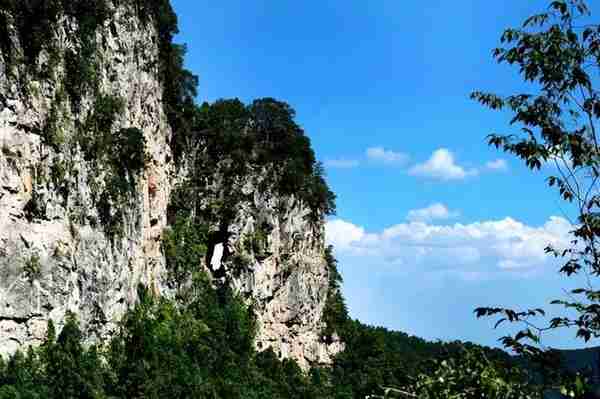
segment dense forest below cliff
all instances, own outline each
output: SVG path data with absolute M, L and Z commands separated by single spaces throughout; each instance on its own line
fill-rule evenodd
M 280 358 L 270 349 L 257 353 L 253 344 L 253 319 L 251 311 L 230 289 L 215 290 L 204 274 L 198 274 L 190 288 L 196 293 L 193 300 L 184 308 L 168 300 L 155 298 L 140 286 L 140 302 L 124 318 L 117 334 L 108 342 L 92 346 L 84 345 L 76 318 L 71 315 L 58 336 L 51 324 L 45 343 L 39 348 L 17 353 L 6 362 L 0 362 L 0 398 L 266 398 L 361 398 L 381 391 L 384 386 L 404 386 L 414 376 L 435 366 L 434 361 L 457 355 L 466 350 L 476 350 L 476 345 L 461 343 L 435 343 L 378 327 L 370 327 L 347 318 L 340 327 L 346 348 L 329 367 L 316 367 L 303 372 L 294 360 Z M 489 356 L 505 364 L 511 363 L 509 357 L 500 350 L 484 349 Z

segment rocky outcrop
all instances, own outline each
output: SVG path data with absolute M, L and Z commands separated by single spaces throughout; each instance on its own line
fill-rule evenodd
M 324 224 L 311 221 L 309 208 L 294 196 L 281 197 L 271 192 L 256 190 L 263 178 L 259 175 L 249 177 L 241 189 L 248 199 L 240 204 L 236 215 L 221 242 L 214 243 L 215 249 L 208 248 L 214 275 L 225 275 L 235 289 L 249 299 L 257 316 L 258 326 L 256 345 L 259 350 L 270 347 L 282 358 L 294 358 L 304 368 L 317 364 L 329 364 L 333 356 L 344 348 L 338 338 L 327 344 L 321 339 L 321 332 L 325 325 L 321 322 L 329 287 L 329 273 L 324 257 Z
M 51 318 L 59 329 L 67 311 L 76 313 L 90 342 L 109 335 L 125 311 L 136 302 L 139 282 L 149 287 L 158 295 L 170 295 L 160 238 L 167 224 L 167 207 L 174 182 L 185 172 L 175 168 L 168 143 L 172 134 L 165 115 L 159 73 L 159 40 L 154 25 L 140 19 L 126 2 L 107 2 L 109 17 L 101 21 L 91 36 L 94 47 L 93 81 L 76 100 L 68 88 L 72 80 L 82 78 L 71 73 L 72 54 L 82 54 L 81 27 L 76 19 L 60 13 L 36 59 L 26 62 L 23 40 L 8 10 L 0 10 L 7 22 L 6 39 L 11 45 L 11 54 L 0 44 L 0 354 L 7 355 L 20 348 L 41 343 L 45 337 L 47 322 Z M 326 346 L 320 336 L 322 315 L 328 290 L 328 270 L 324 260 L 324 230 L 322 221 L 310 220 L 308 207 L 293 196 L 282 196 L 255 189 L 258 176 L 249 176 L 243 188 L 248 200 L 241 203 L 234 218 L 221 238 L 211 244 L 206 264 L 216 278 L 229 282 L 252 303 L 258 322 L 257 348 L 272 347 L 281 357 L 297 359 L 303 367 L 316 363 L 325 364 L 344 346 L 338 341 Z M 119 149 L 127 144 L 125 156 L 132 151 L 129 135 L 119 142 L 120 135 L 142 132 L 137 150 L 142 152 L 143 168 L 131 169 L 122 164 Z
M 72 107 L 63 87 L 76 77 L 67 75 L 65 55 L 81 46 L 77 39 L 77 21 L 62 15 L 47 39 L 53 49 L 43 49 L 33 66 L 22 61 L 23 51 L 13 51 L 12 60 L 6 53 L 0 54 L 0 353 L 7 354 L 21 347 L 42 342 L 49 317 L 59 326 L 67 310 L 79 315 L 85 333 L 92 339 L 109 333 L 126 309 L 135 302 L 137 285 L 140 281 L 160 292 L 164 263 L 160 251 L 160 235 L 166 224 L 166 209 L 170 189 L 168 176 L 170 172 L 168 139 L 171 134 L 161 107 L 161 84 L 156 78 L 156 68 L 143 67 L 157 63 L 158 49 L 148 43 L 156 42 L 156 34 L 153 28 L 133 18 L 127 7 L 112 8 L 113 16 L 97 29 L 95 36 L 97 88 L 83 95 L 77 110 Z M 87 160 L 77 141 L 82 126 L 94 111 L 98 94 L 124 100 L 125 106 L 115 115 L 112 131 L 133 127 L 140 129 L 145 139 L 145 169 L 133 177 L 137 189 L 127 195 L 122 206 L 122 233 L 110 238 L 100 221 L 99 200 L 101 193 L 113 189 L 105 177 L 109 172 L 102 157 L 95 162 Z M 60 141 L 49 145 L 44 135 L 51 123 L 55 124 Z M 49 69 L 51 51 L 61 59 L 49 74 L 42 76 L 34 71 Z M 23 47 L 14 25 L 9 27 L 10 40 L 17 50 Z M 115 214 L 113 203 L 109 212 Z

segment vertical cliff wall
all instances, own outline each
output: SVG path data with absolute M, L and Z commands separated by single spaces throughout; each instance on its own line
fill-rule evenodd
M 173 294 L 160 241 L 167 225 L 167 206 L 173 199 L 174 182 L 189 183 L 185 163 L 175 163 L 172 151 L 185 152 L 176 134 L 182 126 L 173 126 L 172 113 L 164 98 L 178 91 L 166 86 L 161 49 L 166 37 L 145 1 L 97 1 L 95 9 L 80 1 L 45 2 L 8 0 L 0 5 L 0 355 L 43 342 L 48 318 L 59 327 L 67 310 L 77 314 L 90 341 L 109 335 L 126 309 L 136 302 L 136 288 L 140 282 L 159 295 Z M 293 193 L 281 194 L 264 183 L 270 178 L 257 169 L 231 183 L 217 166 L 206 173 L 211 176 L 195 200 L 208 207 L 234 189 L 245 196 L 226 221 L 211 219 L 210 228 L 213 233 L 205 263 L 197 266 L 209 270 L 217 284 L 225 282 L 244 295 L 252 305 L 258 320 L 257 348 L 273 347 L 282 357 L 293 357 L 303 365 L 328 362 L 341 347 L 339 342 L 327 345 L 321 340 L 322 317 L 328 290 L 328 269 L 324 259 L 323 213 L 314 218 L 314 209 Z
M 24 345 L 39 343 L 43 339 L 48 317 L 60 325 L 67 310 L 78 313 L 87 336 L 94 337 L 110 331 L 123 313 L 136 299 L 136 288 L 139 281 L 160 291 L 163 262 L 160 252 L 160 234 L 165 226 L 169 187 L 168 180 L 170 151 L 167 142 L 171 132 L 163 112 L 161 84 L 157 78 L 158 53 L 156 32 L 151 24 L 142 23 L 131 7 L 107 4 L 106 16 L 89 15 L 98 22 L 94 27 L 84 26 L 82 21 L 58 9 L 46 31 L 36 25 L 35 12 L 19 1 L 14 8 L 1 10 L 5 22 L 0 57 L 0 352 L 9 353 Z M 114 157 L 125 155 L 118 137 L 134 130 L 142 135 L 129 148 L 141 156 L 143 167 L 129 171 Z M 33 37 L 30 31 L 36 29 L 41 37 Z M 85 29 L 91 30 L 86 38 L 81 32 Z M 36 40 L 40 49 L 31 49 Z M 124 189 L 118 184 L 125 184 L 132 189 Z
M 295 358 L 302 367 L 319 364 L 329 364 L 336 353 L 343 349 L 343 344 L 335 336 L 333 342 L 325 343 L 321 334 L 325 326 L 322 320 L 329 289 L 329 269 L 324 256 L 324 226 L 320 220 L 313 221 L 313 211 L 300 197 L 292 195 L 283 196 L 272 189 L 258 189 L 269 185 L 268 177 L 259 173 L 246 175 L 235 188 L 245 197 L 235 206 L 236 213 L 225 228 L 213 226 L 212 231 L 222 231 L 209 247 L 207 264 L 213 276 L 223 279 L 251 302 L 258 321 L 256 345 L 259 350 L 270 347 L 282 358 Z M 220 184 L 216 185 L 203 196 L 203 203 L 209 204 L 222 195 Z

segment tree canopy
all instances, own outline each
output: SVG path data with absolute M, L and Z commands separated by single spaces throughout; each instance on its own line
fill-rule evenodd
M 511 134 L 491 134 L 488 138 L 490 144 L 521 159 L 529 169 L 538 170 L 549 163 L 554 167 L 552 175 L 547 178 L 548 186 L 555 188 L 574 214 L 571 246 L 567 248 L 546 247 L 546 252 L 563 262 L 560 271 L 565 277 L 584 276 L 588 282 L 585 286 L 572 290 L 565 299 L 561 298 L 551 302 L 573 312 L 553 318 L 543 325 L 536 324 L 545 314 L 544 309 L 510 309 L 502 307 L 479 308 L 475 310 L 477 316 L 499 316 L 496 327 L 506 322 L 520 323 L 523 327 L 517 334 L 503 336 L 502 341 L 506 347 L 544 366 L 546 370 L 556 371 L 556 364 L 550 361 L 552 352 L 544 350 L 542 335 L 545 331 L 560 328 L 575 328 L 576 336 L 586 341 L 600 337 L 600 292 L 594 286 L 595 278 L 600 277 L 600 262 L 598 240 L 600 236 L 600 148 L 597 128 L 600 115 L 600 93 L 597 88 L 597 75 L 600 70 L 600 25 L 592 23 L 590 11 L 584 1 L 578 0 L 551 1 L 546 11 L 527 18 L 521 27 L 506 29 L 501 37 L 502 46 L 494 50 L 493 55 L 498 62 L 516 67 L 523 81 L 529 83 L 532 91 L 505 95 L 476 91 L 471 97 L 490 108 L 512 114 L 511 127 L 517 131 Z M 578 389 L 581 395 L 586 389 Z

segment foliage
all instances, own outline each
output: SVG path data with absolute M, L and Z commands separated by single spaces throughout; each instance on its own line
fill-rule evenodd
M 194 271 L 184 306 L 163 298 L 156 298 L 142 287 L 138 290 L 139 302 L 123 318 L 116 333 L 110 341 L 100 346 L 85 346 L 82 341 L 83 336 L 75 317 L 69 314 L 57 339 L 53 323 L 49 322 L 46 342 L 40 347 L 25 354 L 17 353 L 4 365 L 0 362 L 0 397 L 55 398 L 169 398 L 196 397 L 219 398 L 296 398 L 301 399 L 362 398 L 384 386 L 406 386 L 419 370 L 425 370 L 426 361 L 445 353 L 456 354 L 462 345 L 431 343 L 404 334 L 366 326 L 353 321 L 347 336 L 347 348 L 336 360 L 331 370 L 315 368 L 304 373 L 293 360 L 281 360 L 271 348 L 257 354 L 253 345 L 256 325 L 251 308 L 228 287 L 214 288 L 206 274 Z M 503 356 L 486 349 L 487 356 L 495 361 Z M 436 372 L 436 376 L 452 372 L 448 366 Z
M 171 144 L 172 151 L 176 161 L 179 161 L 190 137 L 192 128 L 191 121 L 196 110 L 194 100 L 197 94 L 198 78 L 184 67 L 185 46 L 173 43 L 174 36 L 179 32 L 177 17 L 171 5 L 169 0 L 136 0 L 138 7 L 138 13 L 143 22 L 153 21 L 158 36 L 159 58 L 159 77 L 163 86 L 163 106 L 173 133 Z
M 10 38 L 8 27 L 13 26 L 16 31 L 18 43 L 23 49 L 23 60 L 25 65 L 34 76 L 45 77 L 51 76 L 53 66 L 57 63 L 58 55 L 51 39 L 55 34 L 54 29 L 63 15 L 77 21 L 77 36 L 79 48 L 77 51 L 68 51 L 65 55 L 65 63 L 66 73 L 68 77 L 65 81 L 65 88 L 70 97 L 74 110 L 78 110 L 80 100 L 89 88 L 95 88 L 97 82 L 95 58 L 96 54 L 96 30 L 109 16 L 109 11 L 105 0 L 0 0 L 0 48 L 5 59 L 9 65 L 22 62 Z M 46 65 L 38 66 L 39 54 L 45 49 L 49 56 Z
M 599 148 L 596 141 L 595 122 L 600 115 L 600 99 L 593 88 L 589 72 L 598 67 L 600 30 L 592 25 L 580 30 L 574 24 L 574 19 L 589 13 L 582 1 L 553 1 L 548 12 L 526 19 L 522 29 L 507 29 L 500 40 L 509 47 L 495 49 L 494 54 L 498 61 L 518 66 L 524 80 L 539 84 L 539 94 L 520 94 L 503 97 L 488 93 L 476 92 L 471 96 L 492 109 L 507 109 L 515 115 L 511 123 L 520 125 L 524 135 L 489 135 L 490 144 L 519 157 L 532 169 L 538 169 L 546 162 L 556 162 L 558 175 L 548 177 L 549 187 L 556 186 L 565 201 L 577 203 L 579 225 L 574 232 L 576 239 L 572 248 L 561 252 L 550 247 L 546 251 L 567 260 L 561 271 L 568 276 L 589 270 L 593 276 L 600 274 L 600 264 L 596 261 L 598 251 L 596 239 L 600 231 L 596 227 L 599 221 L 597 210 L 599 202 L 596 183 L 599 176 Z M 573 325 L 579 326 L 578 335 L 587 340 L 598 333 L 595 326 L 599 315 L 596 311 L 597 305 L 587 306 L 580 302 L 573 303 L 558 301 L 563 305 L 577 309 L 581 316 L 576 320 L 559 318 L 551 321 L 550 328 Z M 537 309 L 520 312 L 499 308 L 481 308 L 477 310 L 477 316 L 505 314 L 499 322 L 507 321 L 514 322 L 544 314 L 543 310 Z M 538 341 L 533 329 L 527 329 L 513 340 L 506 336 L 504 342 L 521 353 L 533 348 L 519 345 L 520 341 Z M 593 291 L 582 289 L 573 291 L 572 295 L 582 295 L 592 302 L 598 300 Z
M 68 51 L 65 55 L 65 66 L 66 78 L 64 82 L 66 91 L 71 99 L 72 107 L 76 113 L 79 109 L 81 99 L 91 88 L 95 93 L 98 89 L 97 84 L 98 84 L 96 56 L 97 52 L 96 33 L 97 28 L 109 17 L 109 11 L 105 0 L 62 0 L 64 13 L 75 18 L 78 22 L 78 32 L 80 47 L 77 52 Z
M 140 129 L 132 127 L 121 129 L 115 132 L 113 128 L 118 114 L 122 112 L 125 105 L 124 100 L 118 97 L 99 94 L 95 100 L 94 108 L 80 128 L 76 136 L 76 140 L 84 155 L 84 159 L 97 167 L 101 161 L 104 166 L 104 191 L 99 193 L 97 188 L 91 191 L 95 198 L 98 215 L 106 233 L 111 239 L 121 235 L 123 231 L 123 209 L 130 194 L 135 194 L 137 174 L 144 168 L 146 162 L 145 149 L 146 144 L 144 134 Z M 99 187 L 98 182 L 91 187 Z
M 80 128 L 77 137 L 77 142 L 84 154 L 85 161 L 95 161 L 103 158 L 107 155 L 113 154 L 111 146 L 113 139 L 112 129 L 116 119 L 117 115 L 123 111 L 125 105 L 123 99 L 115 96 L 99 94 L 95 99 L 94 107 L 88 116 L 84 124 Z
M 548 186 L 556 188 L 560 196 L 577 213 L 577 220 L 573 228 L 573 240 L 568 248 L 556 248 L 549 246 L 545 251 L 565 262 L 559 271 L 567 277 L 583 275 L 591 282 L 588 286 L 570 291 L 567 300 L 554 300 L 553 304 L 564 306 L 571 315 L 552 318 L 546 326 L 535 322 L 546 315 L 542 309 L 517 310 L 500 307 L 479 308 L 475 310 L 477 316 L 500 316 L 497 326 L 505 322 L 522 323 L 523 329 L 516 334 L 503 337 L 502 342 L 517 353 L 528 357 L 555 381 L 556 363 L 542 345 L 541 336 L 544 331 L 565 327 L 576 327 L 576 336 L 586 341 L 600 336 L 600 292 L 593 288 L 592 279 L 600 275 L 599 249 L 600 223 L 598 184 L 600 173 L 600 149 L 596 130 L 600 112 L 600 95 L 593 85 L 600 66 L 600 26 L 585 23 L 591 14 L 584 2 L 579 0 L 551 1 L 547 11 L 528 18 L 520 29 L 506 29 L 500 39 L 504 46 L 493 51 L 498 62 L 517 67 L 522 79 L 536 89 L 534 93 L 520 93 L 507 96 L 481 92 L 472 93 L 472 97 L 491 109 L 508 111 L 512 116 L 511 125 L 520 127 L 521 134 L 505 135 L 495 134 L 488 136 L 490 144 L 518 157 L 531 169 L 539 169 L 547 163 L 554 164 L 556 173 L 547 179 Z
M 195 134 L 189 137 L 186 143 L 191 171 L 187 187 L 177 192 L 187 199 L 191 198 L 192 202 L 175 199 L 175 203 L 180 203 L 186 208 L 197 202 L 192 199 L 205 197 L 216 177 L 220 178 L 219 187 L 224 191 L 213 199 L 211 207 L 194 207 L 194 213 L 205 220 L 228 225 L 233 218 L 240 203 L 248 199 L 242 188 L 252 176 L 261 176 L 260 181 L 251 181 L 256 185 L 255 190 L 281 195 L 292 195 L 301 200 L 311 209 L 313 221 L 319 221 L 322 217 L 335 211 L 335 197 L 326 184 L 322 167 L 316 160 L 308 138 L 294 120 L 294 111 L 288 104 L 269 98 L 256 100 L 247 106 L 237 100 L 220 100 L 210 105 L 206 103 L 196 109 L 190 120 Z
M 28 280 L 32 282 L 40 277 L 41 273 L 41 266 L 39 254 L 35 253 L 30 256 L 30 257 L 26 259 L 24 265 L 23 270 Z
M 266 251 L 268 244 L 268 235 L 270 227 L 268 224 L 264 224 L 257 227 L 253 232 L 246 235 L 243 240 L 243 244 L 244 248 L 247 252 L 254 253 L 255 257 L 259 258 L 266 257 Z
M 330 398 L 324 379 L 319 379 L 320 372 L 316 370 L 306 376 L 293 361 L 280 361 L 272 351 L 257 354 L 253 348 L 254 324 L 252 313 L 244 303 L 229 290 L 214 290 L 206 276 L 196 272 L 193 285 L 194 297 L 185 308 L 167 300 L 154 298 L 145 288 L 139 288 L 139 303 L 125 315 L 115 336 L 102 348 L 83 345 L 81 331 L 74 316 L 68 315 L 63 328 L 56 340 L 53 323 L 49 323 L 47 339 L 43 346 L 24 355 L 18 351 L 5 365 L 0 362 L 0 398 L 154 398 L 293 398 Z
M 46 218 L 46 205 L 41 196 L 38 192 L 34 186 L 32 191 L 31 198 L 28 200 L 23 209 L 24 214 L 27 220 L 31 222 L 35 219 L 42 219 Z
M 341 290 L 342 277 L 337 268 L 337 261 L 334 256 L 333 251 L 333 246 L 328 246 L 325 250 L 324 255 L 328 271 L 328 293 L 323 313 L 322 320 L 325 324 L 325 328 L 321 333 L 326 342 L 332 342 L 334 332 L 345 337 L 345 327 L 347 326 L 349 318 L 347 308 L 342 295 Z
M 42 132 L 43 142 L 59 152 L 66 140 L 65 135 L 60 125 L 58 110 L 58 106 L 62 100 L 62 96 L 56 95 L 53 102 Z
M 52 31 L 52 26 L 56 25 L 61 7 L 61 1 L 36 1 L 2 0 L 0 3 L 0 11 L 4 11 L 2 21 L 3 29 L 7 29 L 10 25 L 8 22 L 8 14 L 14 18 L 14 24 L 24 53 L 25 61 L 28 65 L 33 64 L 50 36 Z M 15 52 L 7 30 L 2 37 L 2 47 L 3 53 L 9 60 L 14 62 Z
M 433 360 L 430 373 L 421 373 L 404 389 L 385 388 L 384 398 L 401 397 L 411 397 L 423 399 L 445 399 L 449 398 L 464 399 L 486 398 L 491 399 L 527 399 L 542 398 L 542 394 L 539 388 L 531 384 L 529 376 L 520 368 L 508 366 L 500 362 L 491 360 L 480 350 L 465 350 L 457 356 L 441 360 Z
M 433 359 L 445 358 L 455 356 L 466 349 L 474 351 L 483 351 L 489 359 L 510 365 L 512 361 L 508 354 L 500 350 L 477 346 L 471 343 L 451 342 L 432 342 L 400 332 L 387 330 L 386 328 L 367 326 L 357 321 L 349 320 L 341 330 L 341 334 L 345 347 L 344 351 L 337 355 L 334 361 L 331 372 L 331 379 L 335 384 L 334 388 L 339 398 L 362 398 L 374 394 L 383 394 L 381 387 L 401 387 L 410 385 L 417 376 L 422 373 L 430 374 L 433 369 L 430 363 Z
M 193 219 L 180 214 L 172 225 L 164 232 L 162 244 L 166 259 L 170 283 L 179 288 L 186 283 L 193 273 L 201 268 L 207 251 L 207 241 L 208 229 L 204 226 L 194 223 Z
M 55 189 L 63 198 L 64 204 L 66 204 L 68 198 L 69 192 L 69 183 L 67 180 L 67 176 L 69 168 L 69 162 L 64 160 L 56 159 L 50 166 L 50 177 Z

